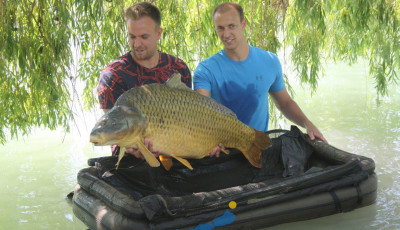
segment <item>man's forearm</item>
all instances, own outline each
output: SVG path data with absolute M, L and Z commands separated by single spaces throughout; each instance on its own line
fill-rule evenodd
M 294 100 L 291 100 L 287 105 L 281 108 L 280 109 L 284 116 L 291 121 L 297 125 L 298 125 L 304 128 L 308 128 L 307 127 L 311 122 L 303 112 Z

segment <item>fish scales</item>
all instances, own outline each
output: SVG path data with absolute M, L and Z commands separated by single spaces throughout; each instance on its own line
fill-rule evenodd
M 125 135 L 123 144 L 127 147 L 139 147 L 137 142 L 145 137 L 153 141 L 153 151 L 161 151 L 162 155 L 169 157 L 173 157 L 185 163 L 181 158 L 189 158 L 198 159 L 202 158 L 212 151 L 214 147 L 221 143 L 226 147 L 239 149 L 253 165 L 258 167 L 261 160 L 261 148 L 268 146 L 270 142 L 269 138 L 264 134 L 251 128 L 238 120 L 233 112 L 226 107 L 212 99 L 204 96 L 188 88 L 181 82 L 179 76 L 175 76 L 166 84 L 150 84 L 128 90 L 117 101 L 113 109 L 108 112 L 110 117 L 114 108 L 123 107 L 134 108 L 146 118 L 144 124 L 140 132 L 135 134 L 140 139 L 136 139 L 133 136 Z M 261 139 L 257 135 L 264 139 L 258 144 L 256 156 L 251 152 L 252 156 L 246 155 L 255 143 L 256 139 Z M 136 141 L 129 143 L 129 138 Z M 137 127 L 128 127 L 126 129 L 139 128 Z M 92 142 L 97 142 L 94 137 Z M 125 119 L 131 119 L 128 115 Z M 129 124 L 129 120 L 125 123 Z
M 249 146 L 254 138 L 254 131 L 250 128 L 240 123 L 223 107 L 218 105 L 215 101 L 194 92 L 180 89 L 172 91 L 158 84 L 153 84 L 138 88 L 134 88 L 132 94 L 137 98 L 131 98 L 130 105 L 138 108 L 146 117 L 146 122 L 147 126 L 144 136 L 154 141 L 153 148 L 156 151 L 160 151 L 174 153 L 175 156 L 197 158 L 202 158 L 221 142 L 226 146 L 231 147 L 235 146 L 239 143 L 245 150 Z

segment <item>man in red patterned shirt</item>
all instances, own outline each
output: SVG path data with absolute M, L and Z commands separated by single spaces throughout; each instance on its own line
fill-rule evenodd
M 129 89 L 146 84 L 155 83 L 164 83 L 175 73 L 180 73 L 183 81 L 190 89 L 192 85 L 190 71 L 186 64 L 180 59 L 171 55 L 161 52 L 157 50 L 157 44 L 162 34 L 161 21 L 161 15 L 159 9 L 150 3 L 146 2 L 141 2 L 127 9 L 125 13 L 125 18 L 127 25 L 128 34 L 131 51 L 120 57 L 112 62 L 101 72 L 97 90 L 100 104 L 100 108 L 106 112 L 112 108 L 119 96 Z M 137 149 L 127 148 L 126 153 L 130 154 L 143 159 L 142 155 Z M 152 142 L 145 138 L 145 143 L 151 152 L 152 149 Z M 117 154 L 119 150 L 118 146 L 113 146 L 113 155 Z M 156 157 L 159 154 L 155 153 Z

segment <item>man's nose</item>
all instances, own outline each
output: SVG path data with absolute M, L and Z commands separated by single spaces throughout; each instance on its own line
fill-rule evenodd
M 140 39 L 134 39 L 133 44 L 134 47 L 138 47 L 141 46 L 142 43 L 141 43 Z
M 230 33 L 231 32 L 227 29 L 226 28 L 223 32 L 223 37 L 229 37 Z

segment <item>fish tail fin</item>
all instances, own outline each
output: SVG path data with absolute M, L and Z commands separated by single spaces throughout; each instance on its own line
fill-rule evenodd
M 255 140 L 247 151 L 244 151 L 243 153 L 247 159 L 254 167 L 261 168 L 262 166 L 261 161 L 262 163 L 262 155 L 261 150 L 270 145 L 271 145 L 271 141 L 269 137 L 264 133 L 258 130 L 255 130 L 255 136 L 256 134 Z

